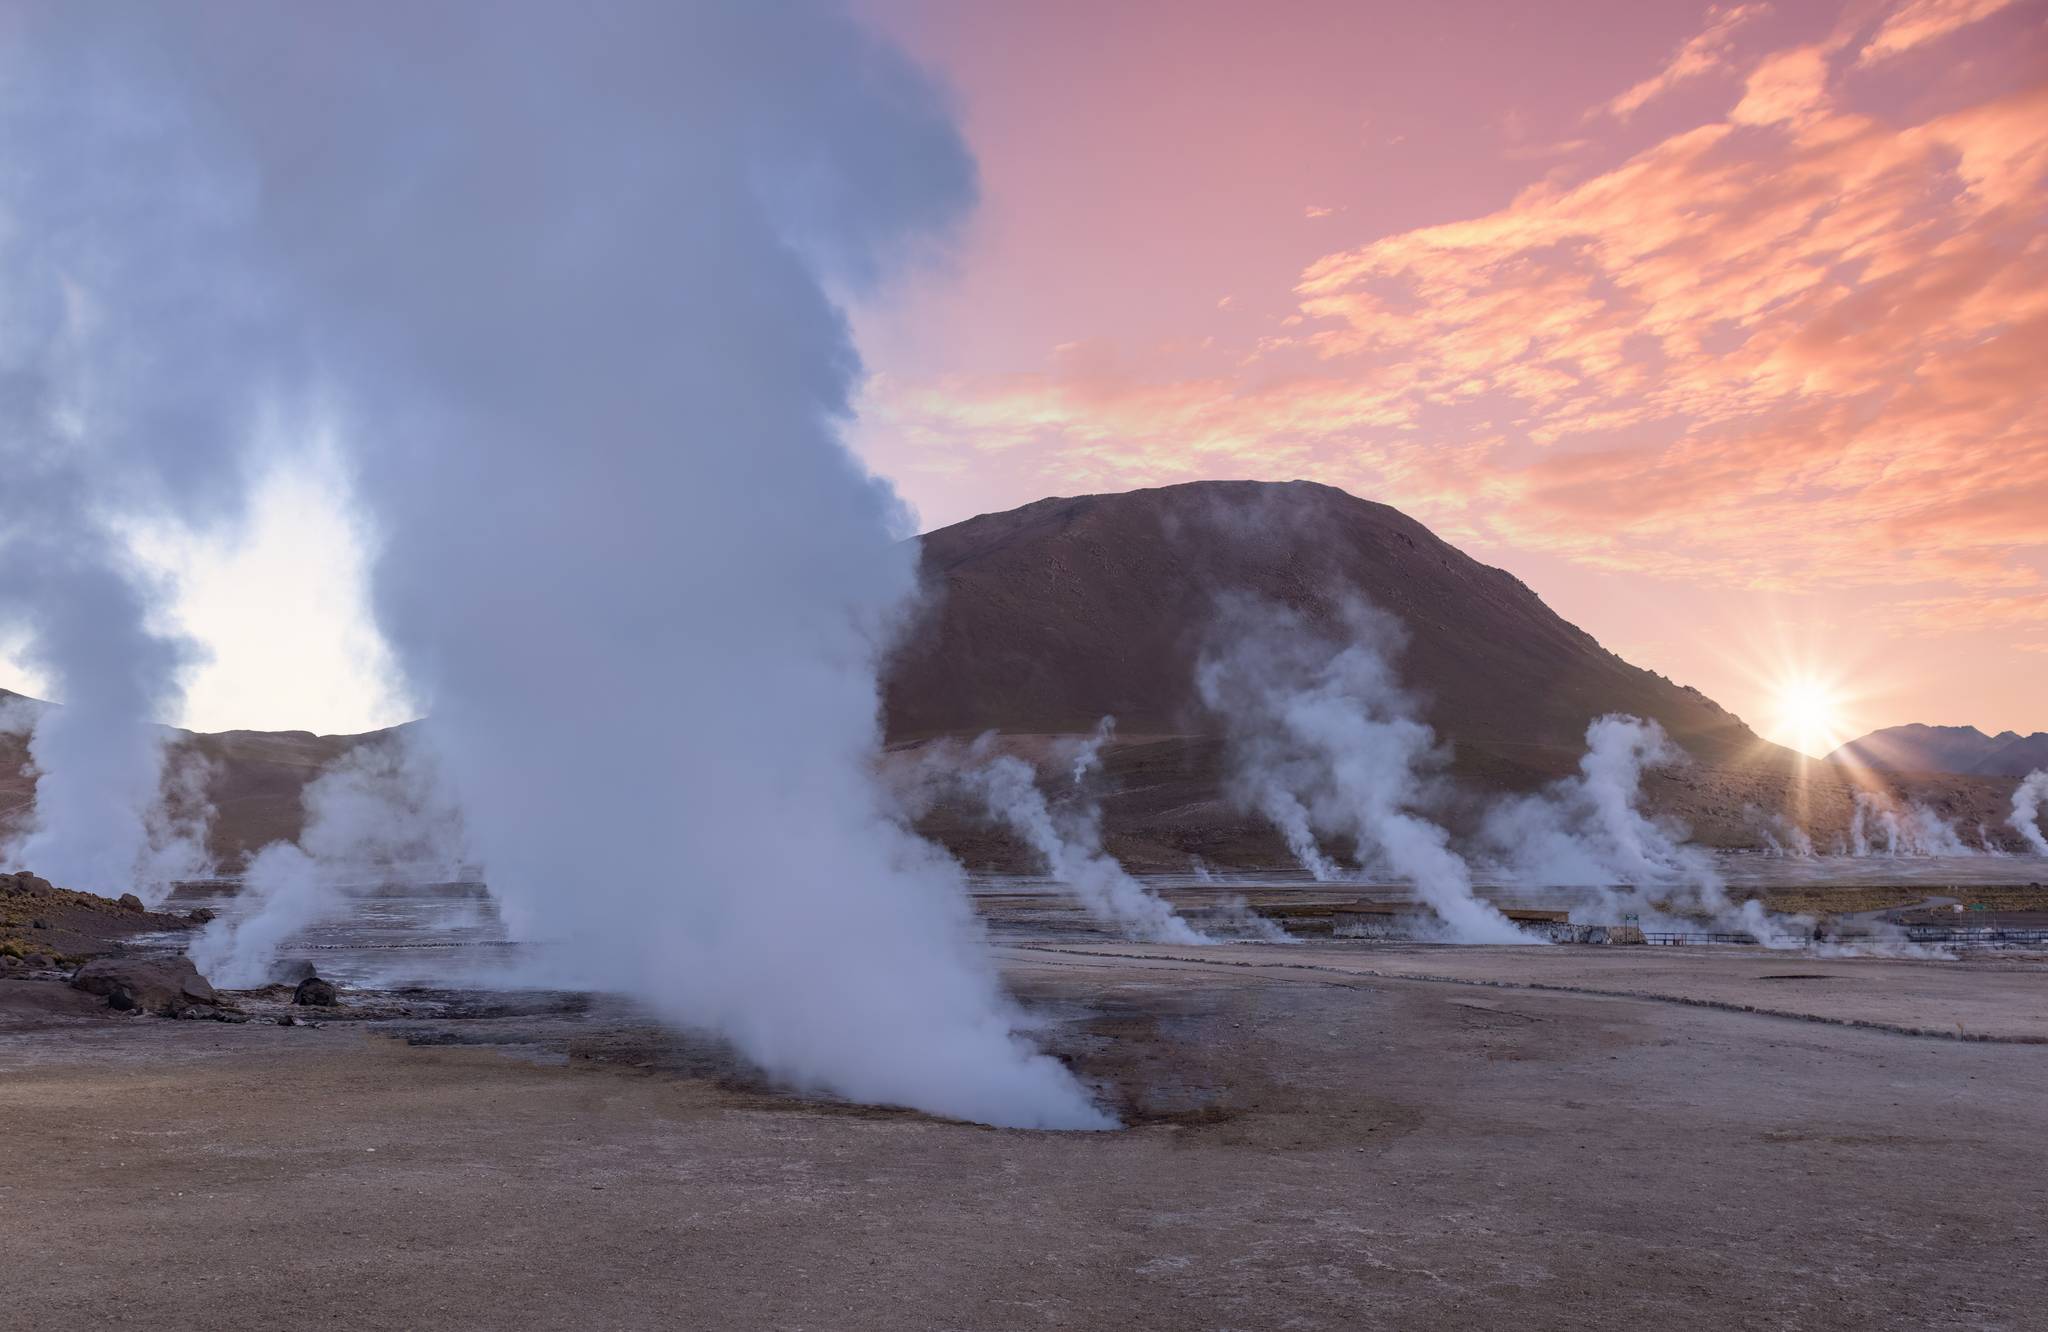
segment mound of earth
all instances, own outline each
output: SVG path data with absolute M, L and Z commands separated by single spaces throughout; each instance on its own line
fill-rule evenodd
M 25 871 L 0 875 L 0 971 L 33 957 L 47 956 L 59 962 L 74 963 L 107 953 L 134 936 L 190 929 L 196 922 L 187 916 L 147 911 L 131 895 L 119 900 L 54 886 L 37 875 Z
M 86 963 L 71 979 L 72 988 L 106 998 L 109 1008 L 167 1016 L 196 1015 L 213 1016 L 217 997 L 213 987 L 197 970 L 189 958 L 181 955 L 155 959 L 119 957 L 99 958 Z

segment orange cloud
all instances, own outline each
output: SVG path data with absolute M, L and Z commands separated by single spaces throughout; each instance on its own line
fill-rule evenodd
M 1911 0 L 1891 13 L 1859 55 L 1859 64 L 1869 65 L 1929 43 L 2009 7 L 2015 0 Z
M 1727 68 L 1736 29 L 1746 22 L 1768 12 L 1769 5 L 1754 3 L 1708 9 L 1708 25 L 1679 48 L 1661 70 L 1593 110 L 1588 116 L 1606 114 L 1625 121 L 1645 105 L 1682 82 Z
M 1536 184 L 1495 212 L 1397 233 L 1317 259 L 1299 276 L 1296 312 L 1230 361 L 1191 373 L 1165 352 L 1115 362 L 1062 358 L 1043 374 L 875 385 L 867 409 L 874 430 L 898 440 L 908 462 L 943 445 L 1029 458 L 1062 485 L 1096 488 L 1221 474 L 1312 475 L 1401 504 L 1456 539 L 1484 538 L 1583 562 L 1758 588 L 1889 588 L 1969 623 L 2048 632 L 2048 374 L 2048 80 L 1901 126 L 1845 107 L 1828 49 L 1802 46 L 1757 59 L 1729 116 L 1673 135 L 1588 179 Z M 1905 52 L 1997 6 L 1911 3 L 1889 15 L 1864 51 Z M 1727 33 L 1755 7 L 1724 10 L 1656 76 L 1624 94 L 1634 107 L 1727 53 Z

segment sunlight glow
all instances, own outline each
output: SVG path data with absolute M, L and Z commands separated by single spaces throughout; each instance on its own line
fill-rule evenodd
M 1841 702 L 1836 689 L 1831 683 L 1808 674 L 1779 680 L 1774 691 L 1774 720 L 1771 730 L 1792 747 L 1813 756 L 1823 756 L 1851 737 L 1845 733 L 1841 712 Z

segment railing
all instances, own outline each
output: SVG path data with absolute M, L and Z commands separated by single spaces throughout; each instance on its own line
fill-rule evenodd
M 2048 928 L 2036 927 L 1961 926 L 1907 925 L 1902 927 L 1907 939 L 1916 943 L 1934 943 L 1961 946 L 2019 947 L 2048 945 Z
M 1642 933 L 1646 944 L 1655 945 L 1732 944 L 1753 945 L 1757 942 L 1750 934 L 1735 932 L 1646 931 Z

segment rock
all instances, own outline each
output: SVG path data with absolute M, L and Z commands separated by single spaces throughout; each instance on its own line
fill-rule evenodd
M 22 967 L 24 964 L 21 958 L 10 953 L 8 954 L 0 954 L 0 968 L 13 969 Z
M 280 1026 L 289 1027 L 299 1025 L 299 1020 L 290 1014 L 279 1015 L 275 1020 L 276 1024 Z
M 132 893 L 123 893 L 118 900 L 118 904 L 124 909 L 135 912 L 141 912 L 145 910 L 144 904 L 138 896 Z
M 48 954 L 40 953 L 30 953 L 24 957 L 23 963 L 25 967 L 33 969 L 53 969 L 56 965 L 56 960 Z
M 32 929 L 39 930 L 48 930 L 50 927 L 48 921 L 42 918 L 34 918 L 30 923 Z
M 216 918 L 216 912 L 210 908 L 191 908 L 186 914 L 189 920 L 197 924 L 207 924 Z
M 88 993 L 107 996 L 110 1007 L 173 1015 L 192 1005 L 210 1005 L 216 1002 L 215 990 L 197 971 L 189 958 L 181 956 L 153 961 L 131 958 L 102 958 L 87 962 L 72 978 L 71 985 Z
M 189 1020 L 219 1020 L 222 1015 L 219 1009 L 211 1005 L 193 1005 L 185 1008 L 177 1014 L 178 1018 Z
M 334 985 L 313 974 L 301 980 L 294 991 L 293 1002 L 298 1005 L 309 1006 L 335 1006 L 338 1002 Z

